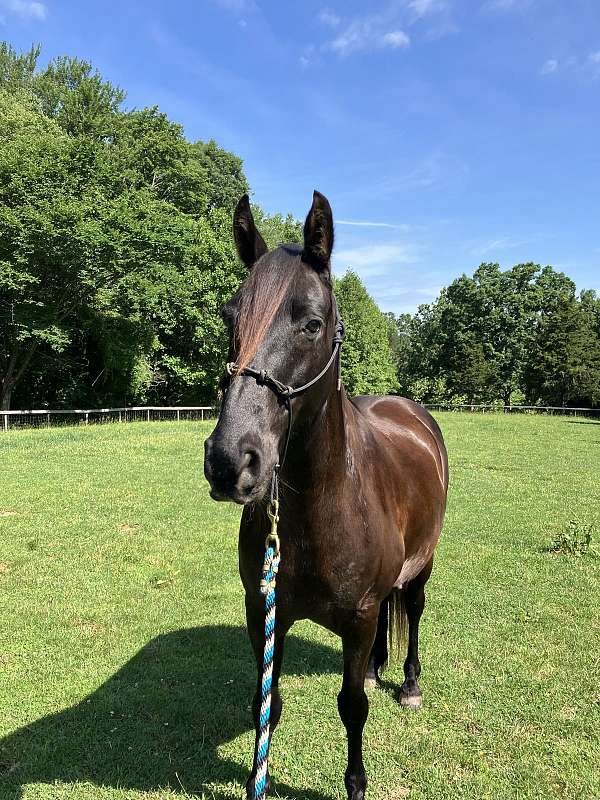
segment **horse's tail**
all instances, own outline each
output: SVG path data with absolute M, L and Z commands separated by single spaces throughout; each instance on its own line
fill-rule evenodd
M 404 658 L 404 648 L 407 630 L 407 617 L 404 593 L 402 589 L 397 588 L 393 588 L 391 592 L 386 599 L 388 606 L 388 628 L 389 656 L 390 660 L 394 659 L 402 662 Z

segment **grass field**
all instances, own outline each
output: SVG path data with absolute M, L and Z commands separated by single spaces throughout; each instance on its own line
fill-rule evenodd
M 211 423 L 135 423 L 82 428 L 19 431 L 0 434 L 0 797 L 33 800 L 149 800 L 190 796 L 221 799 L 240 797 L 253 750 L 248 708 L 256 677 L 243 625 L 243 604 L 236 563 L 238 508 L 210 502 L 201 469 L 202 443 Z M 600 530 L 600 422 L 527 416 L 439 414 L 452 463 L 449 511 L 429 591 L 422 632 L 424 710 L 404 713 L 394 700 L 394 689 L 401 681 L 401 665 L 391 665 L 384 688 L 373 689 L 365 739 L 365 758 L 372 800 L 599 798 L 600 557 L 546 552 L 546 547 L 571 521 Z M 313 800 L 344 797 L 345 738 L 335 705 L 340 679 L 340 650 L 337 638 L 307 622 L 294 627 L 283 670 L 284 713 L 272 750 L 273 796 Z

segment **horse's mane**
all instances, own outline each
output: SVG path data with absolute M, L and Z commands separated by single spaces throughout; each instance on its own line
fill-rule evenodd
M 235 333 L 238 355 L 236 361 L 239 371 L 250 364 L 284 300 L 287 296 L 296 274 L 294 259 L 285 256 L 298 256 L 301 252 L 301 248 L 289 245 L 281 247 L 263 257 L 257 262 L 244 282 L 240 294 L 240 304 L 237 315 Z

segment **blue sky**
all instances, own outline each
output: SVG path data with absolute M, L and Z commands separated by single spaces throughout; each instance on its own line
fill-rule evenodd
M 44 59 L 63 53 L 88 58 L 104 75 L 127 90 L 129 106 L 157 105 L 182 124 L 189 139 L 214 139 L 243 158 L 255 200 L 266 209 L 305 217 L 314 187 L 329 196 L 336 220 L 335 270 L 356 269 L 383 310 L 409 311 L 434 298 L 444 284 L 483 261 L 499 261 L 504 268 L 525 260 L 551 264 L 569 274 L 581 288 L 600 288 L 600 1 L 591 0 L 397 0 L 389 2 L 221 0 L 120 2 L 0 0 L 0 36 L 19 48 L 42 42 Z

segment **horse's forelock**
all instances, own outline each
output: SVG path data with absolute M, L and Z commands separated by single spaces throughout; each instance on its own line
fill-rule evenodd
M 238 355 L 236 362 L 239 370 L 249 365 L 261 344 L 280 307 L 289 294 L 296 273 L 297 259 L 289 257 L 297 254 L 289 248 L 280 248 L 256 264 L 245 281 L 240 294 L 240 304 L 237 316 L 235 332 Z

